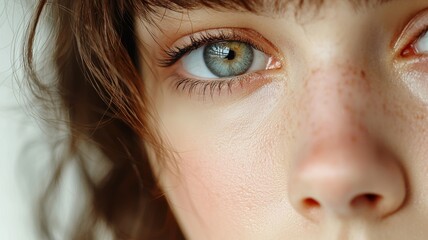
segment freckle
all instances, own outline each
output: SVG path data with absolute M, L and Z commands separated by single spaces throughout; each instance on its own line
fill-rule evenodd
M 388 112 L 388 108 L 386 103 L 383 103 L 382 106 L 382 108 L 384 112 Z
M 357 137 L 355 135 L 351 135 L 351 137 L 350 138 L 352 143 L 356 143 L 357 141 Z
M 365 126 L 360 122 L 359 121 L 357 126 L 358 128 L 361 132 L 366 133 L 368 131 L 366 127 L 367 126 Z
M 367 79 L 366 72 L 363 70 L 361 70 L 360 74 L 362 82 L 363 87 L 366 92 L 369 93 L 371 92 L 371 82 Z
M 422 114 L 416 114 L 415 118 L 418 120 L 425 120 L 425 116 Z
M 314 156 L 319 156 L 325 151 L 325 147 L 324 145 L 326 144 L 317 144 L 312 150 L 311 155 Z M 316 159 L 316 157 L 312 158 L 315 159 Z

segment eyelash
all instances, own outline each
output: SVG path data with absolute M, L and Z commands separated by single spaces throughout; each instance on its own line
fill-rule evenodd
M 247 38 L 233 31 L 231 32 L 220 31 L 212 33 L 204 32 L 199 33 L 195 36 L 189 36 L 190 43 L 186 45 L 164 49 L 164 53 L 165 57 L 158 60 L 159 66 L 166 68 L 172 66 L 176 63 L 183 57 L 195 50 L 206 45 L 218 42 L 227 41 L 236 41 L 245 43 L 258 50 L 267 53 L 259 45 L 249 38 Z M 208 91 L 213 98 L 215 92 L 221 93 L 226 87 L 231 94 L 234 85 L 238 84 L 242 86 L 243 83 L 246 79 L 246 77 L 240 76 L 230 78 L 225 79 L 201 80 L 189 78 L 182 78 L 177 80 L 174 85 L 175 89 L 183 91 L 187 90 L 188 94 L 190 95 L 199 89 L 202 96 L 205 96 Z
M 175 85 L 175 89 L 184 91 L 187 89 L 189 95 L 190 95 L 198 88 L 198 86 L 201 91 L 202 96 L 206 96 L 207 90 L 209 90 L 210 96 L 213 97 L 216 90 L 219 93 L 221 93 L 223 88 L 226 87 L 229 91 L 230 94 L 234 83 L 236 83 L 236 80 L 225 80 L 203 81 L 194 79 L 186 78 L 178 81 Z
M 190 41 L 190 44 L 171 48 L 164 49 L 165 58 L 159 60 L 159 65 L 162 67 L 169 67 L 173 65 L 178 61 L 184 56 L 192 51 L 197 49 L 205 45 L 225 41 L 233 41 L 242 42 L 250 45 L 256 49 L 265 52 L 259 45 L 250 39 L 243 37 L 235 32 L 227 33 L 223 31 L 219 31 L 218 33 L 208 33 L 206 32 L 198 33 L 198 35 L 189 37 Z

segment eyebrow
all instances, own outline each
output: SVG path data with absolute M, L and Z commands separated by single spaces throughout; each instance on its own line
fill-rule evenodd
M 312 10 L 319 11 L 326 5 L 329 3 L 334 5 L 334 1 L 328 0 L 146 0 L 146 3 L 152 6 L 161 7 L 177 11 L 193 10 L 205 7 L 221 11 L 227 10 L 230 11 L 238 11 L 251 12 L 255 14 L 262 15 L 270 14 L 277 15 L 282 15 L 291 9 L 293 10 L 295 15 L 297 16 Z M 357 11 L 363 9 L 371 8 L 391 2 L 396 0 L 345 0 Z

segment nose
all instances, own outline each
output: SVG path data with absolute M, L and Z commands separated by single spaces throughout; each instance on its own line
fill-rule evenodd
M 405 176 L 399 160 L 394 153 L 368 129 L 360 113 L 361 107 L 368 107 L 355 97 L 362 91 L 358 84 L 354 84 L 346 89 L 341 82 L 344 75 L 340 74 L 326 80 L 325 74 L 320 74 L 324 76 L 313 77 L 307 81 L 315 81 L 316 85 L 308 82 L 306 92 L 308 96 L 305 100 L 305 110 L 300 125 L 305 127 L 300 129 L 297 151 L 293 160 L 289 183 L 289 195 L 291 203 L 300 214 L 311 220 L 318 221 L 326 217 L 342 219 L 362 218 L 383 219 L 397 212 L 403 204 L 406 194 Z M 347 91 L 353 91 L 352 97 L 343 93 Z M 330 88 L 329 94 L 325 94 L 325 88 Z M 341 88 L 340 92 L 332 90 L 336 88 Z
M 290 185 L 290 193 L 291 201 L 297 210 L 305 217 L 314 220 L 324 217 L 347 218 L 352 218 L 361 216 L 373 218 L 383 218 L 395 212 L 402 205 L 405 195 L 405 184 L 402 171 L 394 157 L 385 149 L 375 144 L 371 146 L 367 143 L 360 142 L 358 147 L 344 140 L 345 136 L 337 136 L 336 139 L 329 138 L 310 147 L 310 151 L 294 169 Z

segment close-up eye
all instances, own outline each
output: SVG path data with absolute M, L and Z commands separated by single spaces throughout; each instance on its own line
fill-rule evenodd
M 247 43 L 238 41 L 222 41 L 208 44 L 190 52 L 189 54 L 183 57 L 183 70 L 197 78 L 206 78 L 210 79 L 217 78 L 226 78 L 238 76 L 246 73 L 260 71 L 268 68 L 269 60 L 270 57 L 266 54 L 256 49 L 251 45 Z
M 277 48 L 260 34 L 252 30 L 246 29 L 218 29 L 214 30 L 208 30 L 192 34 L 178 40 L 172 47 L 168 47 L 164 52 L 165 57 L 158 60 L 161 67 L 169 67 L 176 65 L 176 73 L 180 78 L 179 85 L 185 88 L 182 84 L 183 80 L 188 83 L 191 79 L 195 86 L 200 83 L 231 82 L 238 79 L 237 77 L 252 73 L 257 73 L 266 70 L 280 69 L 282 67 Z M 219 89 L 222 87 L 215 86 Z M 246 78 L 238 78 L 242 80 Z

